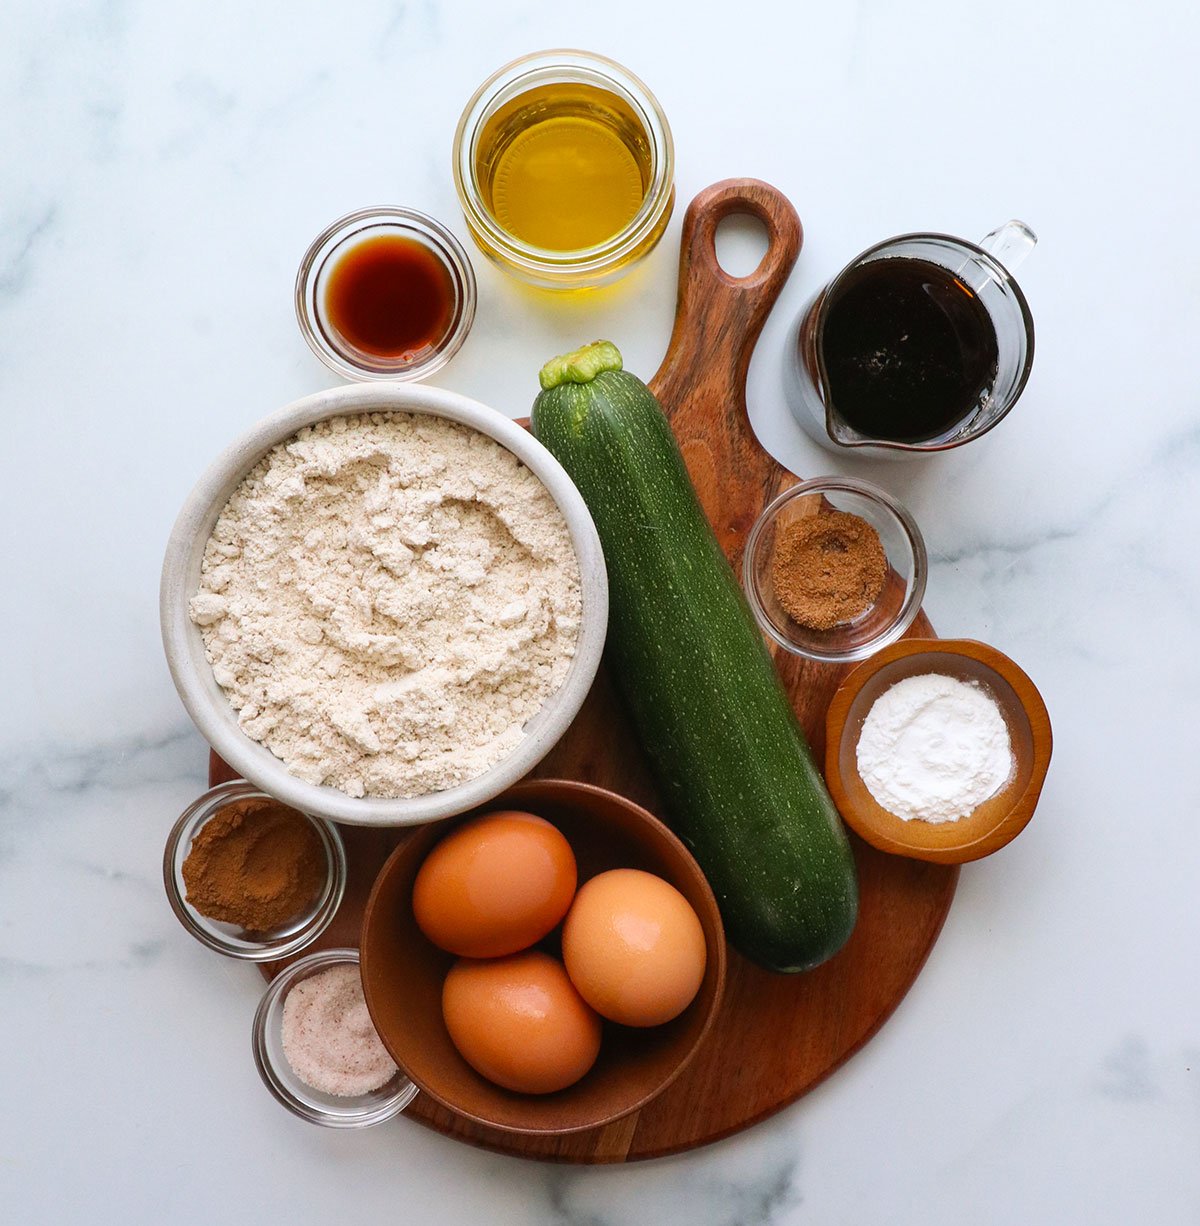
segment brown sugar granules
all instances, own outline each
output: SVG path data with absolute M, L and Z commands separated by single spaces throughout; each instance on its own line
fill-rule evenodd
M 795 519 L 777 532 L 772 564 L 772 585 L 779 604 L 798 624 L 813 630 L 828 630 L 861 616 L 879 597 L 887 574 L 887 558 L 876 529 L 862 518 L 848 513 L 835 511 Z
M 265 798 L 242 798 L 219 810 L 199 831 L 181 868 L 189 904 L 208 918 L 237 925 L 249 931 L 262 932 L 278 928 L 302 913 L 315 899 L 327 880 L 328 862 L 322 841 L 310 821 L 302 813 Z

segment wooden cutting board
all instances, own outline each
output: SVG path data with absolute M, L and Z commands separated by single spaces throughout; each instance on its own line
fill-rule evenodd
M 731 950 L 724 999 L 711 1035 L 690 1066 L 662 1095 L 638 1112 L 601 1129 L 560 1138 L 516 1137 L 468 1122 L 419 1095 L 404 1115 L 459 1140 L 518 1156 L 581 1163 L 608 1163 L 661 1156 L 700 1146 L 746 1128 L 797 1099 L 836 1069 L 878 1030 L 912 985 L 940 931 L 954 894 L 958 869 L 888 856 L 852 837 L 860 882 L 860 912 L 852 938 L 833 960 L 803 976 L 780 976 L 753 966 Z M 749 425 L 744 398 L 752 349 L 799 253 L 803 235 L 796 211 L 777 190 L 755 180 L 737 179 L 716 184 L 697 195 L 684 218 L 676 321 L 667 354 L 650 385 L 670 417 L 702 503 L 735 570 L 739 568 L 744 541 L 760 510 L 775 494 L 799 480 L 761 449 Z M 611 788 L 665 816 L 642 754 L 604 667 L 572 728 L 533 774 L 581 780 Z M 374 875 L 404 833 L 342 826 L 351 873 L 342 909 L 316 947 L 357 946 L 360 921 Z M 823 760 L 825 715 L 831 696 L 850 666 L 813 663 L 780 652 L 775 661 L 819 763 Z M 713 237 L 721 219 L 747 213 L 765 225 L 770 245 L 759 267 L 746 278 L 731 278 L 718 265 Z M 214 784 L 234 775 L 214 753 L 209 773 Z M 922 612 L 909 634 L 932 638 L 933 631 Z M 268 977 L 283 966 L 280 962 L 263 968 Z

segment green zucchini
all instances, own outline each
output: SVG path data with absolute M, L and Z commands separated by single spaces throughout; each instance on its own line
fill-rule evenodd
M 663 792 L 671 825 L 693 852 L 717 896 L 730 942 L 746 957 L 777 972 L 805 971 L 834 955 L 851 933 L 857 913 L 857 882 L 846 834 L 735 577 L 704 515 L 667 419 L 648 387 L 622 367 L 615 345 L 599 342 L 546 364 L 532 415 L 532 432 L 563 464 L 589 507 L 604 548 L 610 583 L 609 660 Z

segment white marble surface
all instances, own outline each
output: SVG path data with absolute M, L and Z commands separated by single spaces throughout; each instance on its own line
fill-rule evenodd
M 1197 987 L 1198 830 L 1200 415 L 1193 361 L 1200 318 L 1195 252 L 1200 19 L 1187 3 L 971 6 L 958 3 L 690 6 L 685 24 L 646 3 L 262 4 L 17 1 L 0 8 L 0 399 L 3 409 L 0 792 L 0 1217 L 14 1223 L 392 1219 L 411 1222 L 664 1223 L 1194 1223 L 1200 1215 L 1200 1014 Z M 798 204 L 808 241 L 751 369 L 751 414 L 766 445 L 802 475 L 837 464 L 802 438 L 779 401 L 783 332 L 804 298 L 858 249 L 889 234 L 929 227 L 976 237 L 1011 215 L 1028 219 L 1043 241 L 1020 274 L 1038 321 L 1038 356 L 1028 393 L 1005 424 L 969 450 L 919 466 L 858 466 L 908 502 L 924 527 L 933 561 L 927 608 L 941 632 L 984 637 L 1015 657 L 1042 687 L 1056 724 L 1056 755 L 1036 821 L 1009 850 L 966 870 L 946 929 L 916 987 L 880 1036 L 817 1092 L 757 1129 L 693 1155 L 627 1169 L 574 1170 L 533 1165 L 470 1150 L 402 1121 L 355 1136 L 311 1128 L 285 1114 L 258 1084 L 248 1046 L 258 976 L 206 952 L 179 929 L 163 897 L 158 863 L 169 822 L 203 785 L 205 749 L 183 715 L 161 659 L 155 602 L 161 550 L 182 495 L 215 450 L 265 412 L 332 381 L 300 341 L 291 310 L 291 278 L 307 240 L 334 216 L 365 203 L 411 203 L 462 229 L 449 175 L 449 143 L 462 101 L 493 67 L 527 50 L 585 45 L 622 59 L 656 90 L 675 127 L 681 204 L 712 180 L 743 173 L 772 180 Z M 598 334 L 619 342 L 633 371 L 652 373 L 670 332 L 680 211 L 657 253 L 613 293 L 571 302 L 525 294 L 481 261 L 479 322 L 465 350 L 436 381 L 520 415 L 545 357 Z

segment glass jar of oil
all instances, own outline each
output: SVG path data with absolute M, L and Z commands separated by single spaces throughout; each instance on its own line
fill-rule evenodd
M 481 250 L 504 270 L 532 284 L 553 288 L 584 288 L 605 284 L 624 274 L 654 247 L 669 221 L 674 200 L 674 159 L 670 128 L 655 98 L 637 78 L 610 59 L 579 51 L 550 51 L 522 58 L 496 72 L 474 95 L 460 119 L 454 146 L 455 182 L 469 230 Z

